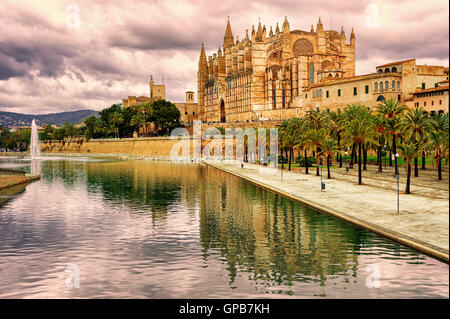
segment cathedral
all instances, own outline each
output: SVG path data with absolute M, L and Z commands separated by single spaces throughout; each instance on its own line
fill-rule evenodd
M 313 85 L 355 76 L 355 35 L 353 29 L 348 42 L 344 31 L 324 30 L 320 17 L 315 29 L 312 25 L 310 31 L 292 30 L 286 17 L 280 30 L 278 23 L 275 29 L 268 29 L 259 23 L 257 29 L 253 27 L 250 35 L 247 29 L 243 40 L 233 36 L 230 21 L 227 22 L 223 45 L 217 52 L 207 58 L 202 44 L 197 74 L 199 118 L 204 122 L 239 122 L 277 120 L 302 115 L 304 107 L 304 91 Z

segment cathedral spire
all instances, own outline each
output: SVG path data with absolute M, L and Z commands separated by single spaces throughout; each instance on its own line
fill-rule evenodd
M 346 36 L 345 38 L 345 33 L 343 27 L 341 27 L 340 36 L 341 40 L 344 40 L 345 42 Z
M 352 46 L 355 46 L 355 35 L 353 27 L 352 30 L 350 38 L 350 42 Z
M 311 31 L 309 32 L 314 33 L 314 28 L 312 24 L 311 27 Z
M 201 52 L 199 60 L 199 70 L 207 70 L 207 61 L 204 46 L 204 45 L 202 42 Z
M 224 38 L 224 42 L 223 45 L 224 49 L 228 48 L 234 45 L 234 40 L 229 19 L 228 19 L 227 23 L 226 30 Z
M 278 24 L 278 23 L 277 21 L 275 33 L 278 34 L 280 31 Z
M 283 25 L 283 33 L 288 34 L 289 34 L 290 30 L 289 21 L 288 23 L 287 16 L 285 16 L 285 19 Z
M 324 34 L 324 30 L 323 25 L 321 21 L 321 19 L 319 16 L 319 20 L 317 24 L 316 31 L 318 35 L 323 34 Z
M 261 23 L 259 22 L 257 31 L 256 36 L 256 40 L 261 41 L 262 41 L 263 34 L 262 31 Z

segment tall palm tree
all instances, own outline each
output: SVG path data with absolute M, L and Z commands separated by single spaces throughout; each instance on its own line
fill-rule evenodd
M 136 127 L 139 133 L 140 128 L 144 125 L 145 125 L 146 122 L 144 116 L 140 113 L 138 113 L 133 115 L 130 121 L 130 125 Z
M 434 130 L 429 132 L 428 137 L 428 141 L 425 147 L 429 149 L 435 156 L 437 162 L 438 170 L 438 180 L 442 180 L 442 159 L 448 157 L 449 149 L 449 136 L 448 131 Z
M 348 145 L 357 145 L 359 154 L 358 159 L 358 184 L 362 185 L 362 145 L 366 143 L 371 143 L 375 144 L 379 143 L 374 139 L 375 132 L 374 127 L 374 123 L 371 119 L 370 114 L 368 110 L 365 106 L 360 106 L 358 107 L 354 107 L 354 113 L 350 120 L 346 123 L 345 129 L 343 133 L 343 137 Z
M 319 170 L 319 166 L 318 164 L 320 160 L 321 150 L 323 142 L 328 134 L 325 128 L 322 128 L 318 129 L 310 129 L 308 133 L 308 137 L 310 141 L 311 144 L 316 151 L 315 155 L 317 164 L 316 165 L 316 176 L 320 176 Z
M 405 194 L 410 194 L 411 167 L 411 162 L 418 157 L 419 151 L 419 150 L 415 142 L 411 138 L 410 142 L 406 143 L 401 143 L 399 146 L 400 152 L 405 160 L 405 167 L 407 179 L 406 185 Z
M 297 126 L 296 127 L 296 137 L 295 142 L 294 149 L 299 150 L 303 150 L 304 154 L 305 162 L 305 174 L 309 174 L 308 165 L 308 150 L 312 148 L 313 146 L 309 137 L 309 123 L 305 118 L 301 118 Z
M 116 138 L 119 138 L 119 131 L 118 126 L 123 123 L 123 118 L 122 114 L 116 111 L 111 114 L 109 118 L 111 124 L 113 125 L 116 136 Z
M 329 120 L 328 121 L 328 126 L 331 131 L 332 134 L 336 137 L 337 143 L 337 148 L 339 160 L 339 167 L 342 167 L 341 140 L 342 131 L 344 130 L 345 118 L 344 113 L 339 109 L 336 110 L 338 111 L 332 111 L 327 114 Z
M 407 135 L 411 137 L 413 143 L 417 148 L 417 155 L 414 159 L 414 177 L 419 177 L 418 162 L 419 154 L 422 149 L 425 133 L 429 130 L 430 126 L 430 122 L 427 117 L 423 108 L 421 107 L 415 107 L 411 109 L 408 109 L 404 115 L 401 119 L 401 128 L 405 135 Z
M 338 149 L 336 140 L 329 136 L 326 136 L 324 140 L 323 140 L 321 144 L 322 154 L 326 159 L 327 167 L 327 178 L 330 179 L 331 177 L 330 169 L 331 165 L 331 161 L 334 151 L 335 153 Z
M 398 167 L 398 161 L 395 155 L 397 151 L 396 147 L 397 143 L 398 133 L 400 129 L 400 121 L 401 115 L 406 111 L 406 107 L 393 99 L 383 100 L 382 103 L 377 106 L 377 113 L 383 116 L 386 122 L 386 126 L 389 132 L 392 136 L 392 146 L 394 155 L 395 163 L 395 174 L 397 175 L 399 174 Z
M 314 111 L 309 111 L 306 117 L 309 123 L 310 127 L 310 134 L 309 134 L 311 141 L 315 146 L 314 150 L 316 154 L 317 162 L 318 164 L 319 157 L 318 155 L 321 151 L 320 147 L 320 143 L 323 139 L 322 137 L 325 132 L 316 132 L 323 129 L 327 126 L 328 118 L 325 112 L 321 111 L 317 111 L 313 110 Z M 319 169 L 319 165 L 316 165 L 316 176 L 320 176 Z
M 375 114 L 372 118 L 373 121 L 375 126 L 375 132 L 378 137 L 377 156 L 378 172 L 382 173 L 382 149 L 384 144 L 385 134 L 385 124 L 384 117 L 378 114 Z

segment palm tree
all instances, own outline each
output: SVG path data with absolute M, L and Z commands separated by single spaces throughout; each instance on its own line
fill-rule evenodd
M 327 114 L 328 116 L 328 126 L 332 133 L 336 138 L 337 142 L 337 148 L 339 160 L 339 167 L 342 167 L 341 141 L 341 136 L 344 129 L 345 119 L 343 112 L 342 113 L 340 109 L 337 109 L 337 111 L 332 111 Z
M 449 137 L 448 132 L 438 130 L 434 130 L 428 133 L 428 141 L 425 147 L 429 149 L 435 156 L 437 162 L 438 170 L 438 180 L 442 180 L 442 159 L 448 157 L 449 149 Z
M 322 132 L 318 133 L 317 131 L 319 131 L 326 127 L 328 121 L 328 117 L 326 115 L 323 111 L 318 111 L 312 110 L 314 111 L 309 111 L 306 117 L 309 123 L 310 127 L 310 134 L 309 134 L 312 144 L 315 145 L 315 153 L 317 160 L 317 164 L 319 161 L 319 157 L 318 155 L 321 151 L 320 147 L 320 143 L 323 139 L 323 135 L 327 132 Z M 319 165 L 316 165 L 316 176 L 320 176 L 319 169 Z
M 123 118 L 122 114 L 116 111 L 117 112 L 113 112 L 110 116 L 109 119 L 111 123 L 114 127 L 114 130 L 116 134 L 116 137 L 119 138 L 119 131 L 118 126 L 123 123 Z
M 146 122 L 144 116 L 140 113 L 136 113 L 138 114 L 133 115 L 130 121 L 130 125 L 136 127 L 139 133 L 140 128 L 144 125 L 145 125 Z
M 335 151 L 338 150 L 337 143 L 334 139 L 329 136 L 326 136 L 322 143 L 321 142 L 322 153 L 325 157 L 327 161 L 327 178 L 330 179 L 331 177 L 330 171 L 331 163 L 331 159 Z
M 385 130 L 385 124 L 384 117 L 378 114 L 376 114 L 372 117 L 375 127 L 375 132 L 378 137 L 377 156 L 378 172 L 382 173 L 382 147 L 384 144 L 385 135 L 384 137 Z
M 297 125 L 295 130 L 296 134 L 295 144 L 294 145 L 294 149 L 301 150 L 301 148 L 304 152 L 305 164 L 305 174 L 309 174 L 308 165 L 308 149 L 312 148 L 312 144 L 308 134 L 309 132 L 310 126 L 309 128 L 309 123 L 305 118 L 301 118 Z
M 410 190 L 411 168 L 411 162 L 415 159 L 417 159 L 419 152 L 419 150 L 415 142 L 414 142 L 412 138 L 411 141 L 407 143 L 403 143 L 399 145 L 400 151 L 402 155 L 405 160 L 405 167 L 407 179 L 406 185 L 405 194 L 411 194 Z
M 371 119 L 370 114 L 368 110 L 365 106 L 360 106 L 352 108 L 353 115 L 350 121 L 346 123 L 345 129 L 343 133 L 343 137 L 348 145 L 352 144 L 358 146 L 358 184 L 362 185 L 362 145 L 367 143 L 371 143 L 375 144 L 379 143 L 374 139 L 375 132 L 374 127 L 374 123 Z
M 322 129 L 310 129 L 308 132 L 308 137 L 313 147 L 316 151 L 315 155 L 317 164 L 316 165 L 316 176 L 320 176 L 319 170 L 319 166 L 318 164 L 320 160 L 320 156 L 322 145 L 323 142 L 328 134 L 325 128 L 320 128 Z
M 421 148 L 422 149 L 424 137 L 425 133 L 429 130 L 430 126 L 430 122 L 424 112 L 426 111 L 421 107 L 416 107 L 412 109 L 408 109 L 404 115 L 401 119 L 401 128 L 405 135 L 411 136 L 413 144 L 417 147 L 417 155 L 414 159 L 414 177 L 419 177 L 418 168 L 418 159 Z
M 396 141 L 398 137 L 398 132 L 400 128 L 400 119 L 401 115 L 406 111 L 406 107 L 393 99 L 383 100 L 383 102 L 377 106 L 377 113 L 383 116 L 386 122 L 386 126 L 389 132 L 392 136 L 392 146 L 394 155 L 395 155 L 397 151 L 396 146 Z M 398 169 L 398 162 L 396 156 L 394 156 L 395 164 L 395 174 L 397 175 L 399 174 Z

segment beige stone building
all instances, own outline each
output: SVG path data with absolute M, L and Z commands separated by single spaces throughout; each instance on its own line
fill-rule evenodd
M 304 90 L 317 83 L 321 83 L 329 79 L 341 79 L 353 77 L 355 73 L 355 35 L 352 29 L 349 43 L 344 31 L 324 30 L 320 17 L 315 30 L 312 26 L 310 31 L 292 30 L 286 17 L 281 29 L 277 25 L 274 32 L 271 26 L 269 30 L 259 22 L 257 30 L 253 28 L 250 37 L 247 29 L 246 35 L 241 41 L 234 37 L 228 20 L 223 43 L 223 53 L 221 48 L 207 59 L 203 45 L 200 54 L 198 74 L 198 102 L 201 120 L 207 122 L 225 122 L 271 120 L 299 115 Z
M 362 104 L 374 109 L 381 101 L 391 99 L 396 100 L 403 104 L 409 101 L 417 90 L 433 88 L 441 81 L 448 79 L 448 67 L 438 66 L 417 65 L 415 59 L 394 62 L 377 66 L 374 73 L 342 79 L 335 79 L 312 85 L 303 91 L 303 95 L 302 104 L 304 111 L 315 110 L 336 110 L 350 104 Z
M 123 107 L 133 107 L 142 103 L 146 103 L 147 102 L 151 103 L 158 100 L 162 99 L 166 99 L 166 88 L 164 84 L 155 84 L 152 76 L 150 76 L 149 87 L 149 96 L 138 96 L 140 97 L 133 96 L 129 96 L 125 99 L 122 100 Z M 186 96 L 186 102 L 174 102 L 175 106 L 179 109 L 182 123 L 186 125 L 191 125 L 194 120 L 198 119 L 198 104 L 194 102 L 194 92 L 192 91 L 185 92 Z
M 277 25 L 274 33 L 272 28 L 267 32 L 266 27 L 259 24 L 256 33 L 253 27 L 250 38 L 247 31 L 244 40 L 235 40 L 228 20 L 223 43 L 223 50 L 219 47 L 217 52 L 207 58 L 202 44 L 197 77 L 199 118 L 204 122 L 228 122 L 277 121 L 288 118 L 300 116 L 311 110 L 335 110 L 354 103 L 363 104 L 373 108 L 382 100 L 393 99 L 405 103 L 414 98 L 416 91 L 433 88 L 441 81 L 448 80 L 448 67 L 440 66 L 417 65 L 415 58 L 376 66 L 373 73 L 355 76 L 355 54 L 356 38 L 353 29 L 348 42 L 344 31 L 324 30 L 320 17 L 315 30 L 312 26 L 310 31 L 292 30 L 286 17 L 281 30 Z
M 150 102 L 150 103 L 157 100 L 166 98 L 165 91 L 165 85 L 161 84 L 159 85 L 155 85 L 154 81 L 152 76 L 150 76 L 149 87 L 149 96 L 138 96 L 140 97 L 133 96 L 129 96 L 125 99 L 122 100 L 122 103 L 123 107 L 132 107 L 141 104 L 141 103 Z
M 412 93 L 412 97 L 407 99 L 405 104 L 410 108 L 418 106 L 422 107 L 425 111 L 430 113 L 434 112 L 443 113 L 449 113 L 449 80 L 444 80 L 437 83 L 435 87 L 420 89 Z
M 192 125 L 194 120 L 198 120 L 198 104 L 194 102 L 194 92 L 192 91 L 187 91 L 186 93 L 185 91 L 186 99 L 185 103 L 181 103 L 179 102 L 174 103 L 180 112 L 181 117 L 181 121 L 186 125 Z

